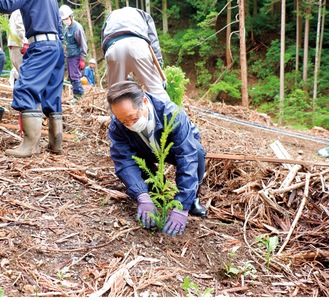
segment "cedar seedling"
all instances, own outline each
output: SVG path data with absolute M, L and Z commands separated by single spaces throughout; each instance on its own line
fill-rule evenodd
M 168 211 L 176 208 L 181 211 L 183 208 L 182 204 L 178 201 L 173 199 L 179 191 L 176 185 L 165 177 L 165 158 L 168 156 L 170 148 L 175 144 L 173 142 L 167 143 L 168 136 L 179 123 L 173 123 L 178 113 L 176 110 L 168 123 L 167 116 L 164 116 L 164 128 L 160 140 L 159 148 L 153 143 L 150 144 L 153 151 L 157 159 L 157 169 L 155 173 L 150 170 L 146 163 L 145 159 L 140 158 L 137 156 L 132 156 L 140 168 L 146 173 L 148 177 L 145 182 L 151 186 L 150 192 L 149 193 L 152 200 L 158 209 L 158 211 L 153 214 L 149 214 L 150 217 L 154 219 L 158 228 L 162 230 L 166 223 Z

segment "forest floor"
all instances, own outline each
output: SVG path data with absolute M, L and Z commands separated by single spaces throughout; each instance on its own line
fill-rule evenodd
M 115 175 L 109 152 L 110 141 L 107 137 L 108 116 L 105 104 L 105 92 L 93 89 L 87 93 L 84 102 L 69 106 L 63 103 L 64 131 L 63 155 L 53 155 L 46 151 L 47 135 L 42 135 L 42 154 L 24 159 L 4 156 L 4 150 L 19 145 L 19 131 L 10 125 L 17 126 L 18 115 L 11 108 L 3 93 L 0 103 L 6 110 L 0 128 L 0 288 L 7 297 L 175 297 L 198 296 L 261 297 L 312 297 L 329 296 L 329 200 L 329 160 L 317 155 L 317 151 L 329 144 L 329 132 L 318 128 L 302 133 L 280 128 L 272 124 L 269 118 L 246 108 L 185 98 L 185 108 L 193 122 L 199 127 L 204 145 L 208 153 L 277 158 L 270 145 L 279 140 L 293 159 L 321 164 L 284 165 L 280 163 L 249 160 L 207 159 L 207 170 L 200 197 L 208 212 L 208 218 L 203 219 L 189 216 L 185 234 L 172 238 L 156 230 L 149 231 L 140 227 L 136 220 L 136 203 L 126 196 L 124 187 Z M 43 129 L 47 134 L 47 119 Z

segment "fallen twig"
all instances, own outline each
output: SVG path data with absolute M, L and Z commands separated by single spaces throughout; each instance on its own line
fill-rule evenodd
M 290 238 L 294 229 L 297 224 L 299 219 L 302 214 L 303 209 L 306 203 L 308 197 L 309 189 L 310 175 L 307 175 L 306 177 L 304 193 L 304 197 L 303 197 L 302 201 L 295 218 L 291 226 L 287 236 L 283 244 L 279 250 L 277 254 L 279 255 L 283 250 L 289 241 Z

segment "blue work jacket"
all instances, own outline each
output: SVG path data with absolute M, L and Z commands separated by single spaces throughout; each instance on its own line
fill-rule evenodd
M 57 0 L 28 0 L 30 1 L 22 0 L 7 0 L 3 1 L 0 1 L 0 12 L 8 14 L 18 9 L 20 9 L 26 33 L 26 39 L 36 35 L 41 34 L 49 33 L 58 34 L 60 39 L 62 39 L 62 22 L 59 13 L 58 3 Z
M 89 66 L 87 66 L 84 70 L 84 75 L 87 79 L 89 84 L 93 86 L 95 86 L 95 74 L 93 69 Z
M 164 125 L 164 116 L 167 116 L 167 120 L 170 120 L 174 112 L 178 110 L 179 112 L 175 120 L 178 124 L 174 130 L 168 136 L 167 143 L 173 142 L 174 144 L 171 148 L 169 154 L 166 159 L 167 162 L 176 166 L 176 184 L 179 191 L 175 198 L 183 204 L 184 210 L 189 210 L 194 199 L 198 188 L 198 154 L 196 142 L 200 140 L 200 135 L 198 129 L 190 120 L 184 110 L 171 101 L 164 101 L 156 98 L 148 93 L 145 93 L 148 98 L 154 106 L 156 123 L 155 130 L 155 138 L 160 146 L 160 140 Z M 109 137 L 111 140 L 110 153 L 115 166 L 115 171 L 120 180 L 126 185 L 126 192 L 131 198 L 136 199 L 141 193 L 148 192 L 148 187 L 143 179 L 141 170 L 132 157 L 134 155 L 145 159 L 149 166 L 157 162 L 155 155 L 150 148 L 137 133 L 128 129 L 113 115 L 109 128 Z
M 85 60 L 88 50 L 88 48 L 85 33 L 83 28 L 81 24 L 78 22 L 74 20 L 73 24 L 70 26 L 66 26 L 64 30 L 64 39 L 66 47 L 65 56 L 69 58 L 79 56 L 81 60 L 82 59 Z

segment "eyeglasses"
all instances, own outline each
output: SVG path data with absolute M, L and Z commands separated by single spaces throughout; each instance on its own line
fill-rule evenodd
M 139 108 L 136 114 L 137 114 L 136 117 L 134 117 L 128 120 L 122 120 L 124 121 L 118 120 L 125 126 L 130 126 L 134 124 L 138 121 L 141 116 L 142 108 Z

